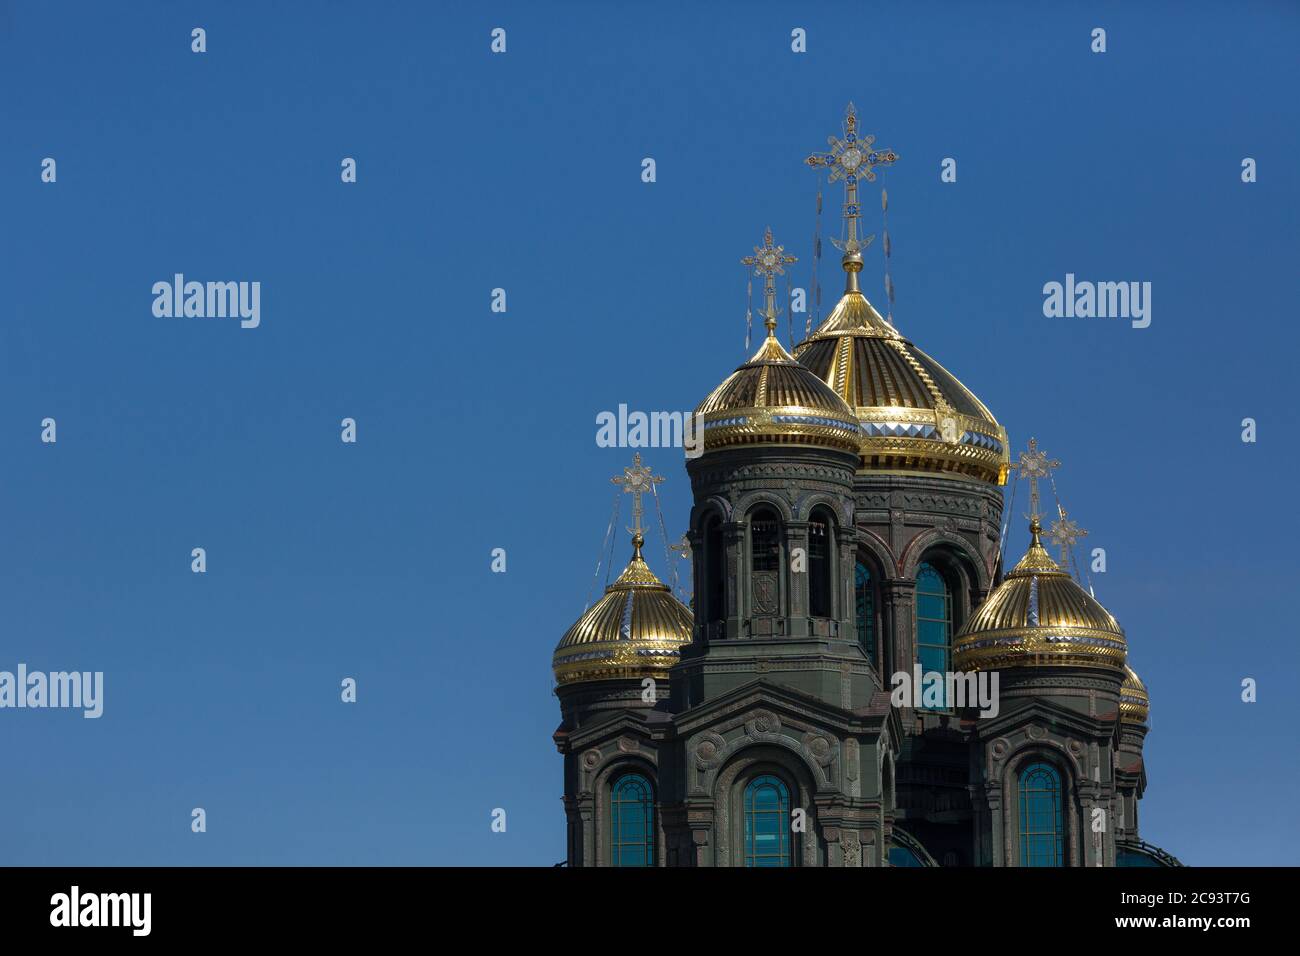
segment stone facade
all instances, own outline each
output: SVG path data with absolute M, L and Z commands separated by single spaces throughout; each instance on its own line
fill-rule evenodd
M 1019 866 L 1019 773 L 1031 762 L 1049 763 L 1062 776 L 1065 866 L 1114 865 L 1122 846 L 1138 846 L 1137 805 L 1146 781 L 1142 760 L 1143 727 L 1119 720 L 1120 676 L 1089 668 L 1018 668 L 1002 672 L 997 715 L 891 706 L 891 676 L 916 662 L 916 580 L 923 563 L 937 570 L 950 589 L 953 634 L 1000 580 L 1001 488 L 974 479 L 896 472 L 859 472 L 855 455 L 809 446 L 761 445 L 713 452 L 688 462 L 694 500 L 689 533 L 696 586 L 694 633 L 667 683 L 647 702 L 637 684 L 580 685 L 560 690 L 564 720 L 554 739 L 564 758 L 569 866 L 610 865 L 610 783 L 629 769 L 639 770 L 655 786 L 655 859 L 660 866 L 745 865 L 743 793 L 755 776 L 772 775 L 785 782 L 792 807 L 803 811 L 802 828 L 791 831 L 791 864 L 807 866 L 887 866 L 891 848 L 903 848 L 922 865 Z M 873 618 L 867 647 L 859 641 L 854 573 L 860 562 L 870 574 Z M 755 562 L 756 525 L 766 522 L 764 542 L 777 541 L 776 554 Z M 813 609 L 812 576 L 827 567 L 831 586 Z M 817 570 L 795 567 L 814 550 L 814 537 L 821 540 Z

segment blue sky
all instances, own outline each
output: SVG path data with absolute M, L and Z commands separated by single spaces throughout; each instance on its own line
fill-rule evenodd
M 852 98 L 864 128 L 903 157 L 888 173 L 897 325 L 988 403 L 1019 450 L 1032 434 L 1057 458 L 1063 503 L 1109 556 L 1096 593 L 1122 623 L 1154 704 L 1141 832 L 1191 864 L 1295 864 L 1300 770 L 1292 727 L 1298 518 L 1287 497 L 1299 461 L 1294 415 L 1297 112 L 1296 9 L 1287 4 L 877 4 L 493 4 L 469 13 L 446 4 L 15 3 L 0 8 L 0 275 L 5 291 L 0 360 L 0 669 L 105 671 L 104 718 L 54 711 L 0 711 L 0 862 L 23 864 L 553 864 L 565 855 L 550 653 L 587 598 L 617 474 L 632 452 L 595 446 L 598 411 L 690 409 L 744 357 L 744 256 L 770 224 L 807 286 L 816 183 L 801 158 L 824 145 Z M 151 285 L 179 271 L 191 279 L 261 281 L 261 324 L 153 317 Z M 1065 277 L 1152 282 L 1152 324 L 1042 316 L 1042 285 Z M 671 537 L 684 530 L 691 497 L 679 451 L 650 450 Z M 881 304 L 880 243 L 868 250 L 863 287 Z M 342 677 L 359 680 L 359 703 L 338 702 Z M 1258 704 L 1239 701 L 1244 676 L 1260 680 Z M 340 183 L 341 158 L 357 158 L 358 183 Z M 190 808 L 206 808 L 208 833 L 190 833 Z M 507 29 L 507 54 L 489 53 L 489 31 Z M 190 573 L 191 548 L 207 549 L 208 573 Z M 341 418 L 357 419 L 357 444 L 339 441 Z M 1242 157 L 1258 160 L 1258 183 L 1241 183 Z M 958 182 L 940 183 L 942 158 L 958 160 Z M 208 53 L 189 51 L 193 27 L 207 29 Z M 1094 26 L 1108 30 L 1106 54 L 1089 52 Z M 57 419 L 58 444 L 39 441 L 44 417 Z M 792 28 L 807 29 L 808 53 L 790 52 Z M 508 573 L 489 572 L 495 547 L 508 549 Z M 507 289 L 507 313 L 489 311 L 492 288 Z M 1258 419 L 1258 442 L 1241 442 L 1242 418 Z M 57 159 L 57 183 L 40 182 L 42 158 Z M 507 833 L 489 829 L 495 807 L 507 809 Z M 657 160 L 657 183 L 639 178 L 645 156 Z M 652 538 L 651 564 L 663 574 L 662 542 Z M 872 190 L 865 229 L 880 232 Z

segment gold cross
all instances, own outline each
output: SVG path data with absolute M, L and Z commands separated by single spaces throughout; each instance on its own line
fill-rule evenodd
M 857 184 L 860 178 L 872 183 L 876 179 L 874 167 L 893 164 L 900 157 L 891 149 L 873 149 L 874 135 L 859 138 L 855 106 L 850 101 L 846 113 L 843 138 L 833 136 L 827 137 L 831 151 L 809 155 L 804 162 L 811 167 L 826 167 L 830 169 L 829 183 L 844 179 L 846 190 L 843 216 L 845 221 L 847 238 L 842 241 L 832 239 L 833 244 L 848 256 L 859 254 L 875 236 L 859 241 L 857 225 L 861 213 L 857 193 Z
M 1020 470 L 1020 474 L 1029 480 L 1031 499 L 1031 520 L 1039 519 L 1039 500 L 1038 479 L 1050 478 L 1052 470 L 1060 467 L 1061 461 L 1048 458 L 1046 454 L 1038 449 L 1036 439 L 1031 438 L 1028 443 L 1028 451 L 1021 454 L 1020 459 L 1011 466 Z
M 681 543 L 670 545 L 671 550 L 680 554 L 683 559 L 690 560 L 693 554 L 689 538 L 686 534 L 682 534 Z
M 627 530 L 633 533 L 635 546 L 639 549 L 644 537 L 642 525 L 643 508 L 641 499 L 643 494 L 652 493 L 654 485 L 663 482 L 664 477 L 652 475 L 652 469 L 641 464 L 641 457 L 638 451 L 634 456 L 634 462 L 632 466 L 624 469 L 623 476 L 611 478 L 612 483 L 622 486 L 624 491 L 633 495 L 634 503 L 633 511 L 634 527 Z
M 784 265 L 796 262 L 797 257 L 785 255 L 783 246 L 774 246 L 771 230 L 769 226 L 765 231 L 763 246 L 754 246 L 754 255 L 742 258 L 741 263 L 746 266 L 754 266 L 754 275 L 764 277 L 765 307 L 763 313 L 768 334 L 774 334 L 779 313 L 775 303 L 775 276 L 784 274 Z
M 1067 564 L 1071 552 L 1080 539 L 1088 535 L 1088 531 L 1079 527 L 1075 522 L 1069 519 L 1066 511 L 1058 506 L 1059 520 L 1052 525 L 1047 538 L 1060 548 L 1062 564 Z

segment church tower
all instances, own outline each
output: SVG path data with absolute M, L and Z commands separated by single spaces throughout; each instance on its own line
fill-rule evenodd
M 643 562 L 640 498 L 659 480 L 637 459 L 618 481 L 634 498 L 633 557 L 624 573 L 562 638 L 553 659 L 563 721 L 553 737 L 563 757 L 570 866 L 935 866 L 1178 865 L 1176 860 L 1137 837 L 1137 803 L 1147 783 L 1142 753 L 1149 707 L 1146 689 L 1127 665 L 1127 642 L 1116 620 L 1050 556 L 1040 542 L 1037 481 L 1056 467 L 1032 443 L 1015 467 L 1030 482 L 1032 513 L 1030 550 L 1003 579 L 1001 566 L 1003 490 L 1011 468 L 1006 431 L 973 392 L 877 311 L 862 292 L 863 252 L 874 237 L 860 235 L 859 187 L 899 157 L 860 133 L 851 103 L 841 133 L 805 162 L 846 189 L 839 238 L 845 291 L 833 310 L 790 354 L 777 339 L 776 278 L 794 261 L 768 232 L 742 263 L 763 281 L 764 341 L 694 410 L 703 449 L 686 463 L 693 500 L 686 537 L 696 589 L 688 611 Z M 994 690 L 997 705 L 984 711 L 954 689 L 961 670 Z M 1072 543 L 1081 532 L 1061 512 L 1060 540 Z
M 854 478 L 854 620 L 861 645 L 887 688 L 894 674 L 952 671 L 951 638 L 983 600 L 996 579 L 1002 494 L 1008 467 L 1006 432 L 988 409 L 960 381 L 881 316 L 860 289 L 863 254 L 874 237 L 859 237 L 861 183 L 876 181 L 876 168 L 896 162 L 898 154 L 874 147 L 874 137 L 860 135 L 855 108 L 849 104 L 841 136 L 829 137 L 830 151 L 807 157 L 809 167 L 829 170 L 829 183 L 844 182 L 842 237 L 832 242 L 842 253 L 845 291 L 829 317 L 796 349 L 796 356 L 852 407 L 860 425 L 859 461 Z M 916 837 L 941 864 L 968 865 L 972 862 L 971 810 L 967 788 L 966 731 L 950 702 L 941 699 L 927 707 L 902 707 L 899 714 L 904 736 L 895 766 L 896 817 L 901 842 Z

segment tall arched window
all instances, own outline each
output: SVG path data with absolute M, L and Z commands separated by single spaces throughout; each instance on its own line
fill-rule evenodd
M 809 580 L 809 612 L 811 616 L 827 618 L 832 616 L 832 585 L 831 550 L 833 546 L 831 535 L 831 521 L 820 511 L 814 514 L 809 524 L 808 570 Z
M 923 563 L 919 568 L 916 581 L 916 637 L 917 657 L 923 675 L 933 671 L 946 676 L 950 667 L 952 627 L 952 596 L 947 581 L 931 564 Z M 928 709 L 945 709 L 949 703 L 944 697 L 945 689 L 936 708 L 933 692 L 928 696 L 931 701 Z
M 721 518 L 715 514 L 710 517 L 705 525 L 704 544 L 704 571 L 705 579 L 703 591 L 705 598 L 705 621 L 711 623 L 725 620 L 724 592 L 725 582 L 724 550 Z
M 775 615 L 779 613 L 780 534 L 779 520 L 772 509 L 762 508 L 754 512 L 750 520 L 751 580 L 753 612 L 759 615 Z
M 1036 761 L 1024 768 L 1019 776 L 1019 809 L 1020 865 L 1024 867 L 1055 867 L 1064 865 L 1064 829 L 1063 798 L 1060 773 L 1051 764 Z
M 876 659 L 875 650 L 874 591 L 869 567 L 859 560 L 855 569 L 855 594 L 857 639 L 870 661 L 874 664 Z
M 787 867 L 792 865 L 790 806 L 789 791 L 784 782 L 774 775 L 764 774 L 751 781 L 744 791 L 744 862 L 746 867 Z
M 610 799 L 611 839 L 611 865 L 618 867 L 649 867 L 655 865 L 654 833 L 655 829 L 653 789 L 648 779 L 640 773 L 628 773 L 618 778 L 612 787 Z

